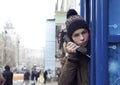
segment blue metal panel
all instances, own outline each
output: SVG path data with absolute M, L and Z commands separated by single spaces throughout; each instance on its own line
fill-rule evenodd
M 89 26 L 90 23 L 90 0 L 86 0 L 86 21 Z
M 108 42 L 113 43 L 120 43 L 120 35 L 109 35 L 108 40 Z
M 109 0 L 109 21 L 108 25 L 109 31 L 108 43 L 109 41 L 108 54 L 109 60 L 108 64 L 109 70 L 108 69 L 109 73 L 109 85 L 120 85 L 120 8 L 119 10 L 120 4 L 120 0 Z
M 119 10 L 120 4 L 120 0 L 109 0 L 109 26 L 108 24 L 109 30 L 109 35 L 120 35 L 120 16 L 119 18 L 120 14 L 120 8 Z
M 91 65 L 90 63 L 91 68 L 90 75 L 90 85 L 96 85 L 95 82 L 96 79 L 95 76 L 96 78 L 95 74 L 96 76 L 95 69 L 95 52 L 96 54 L 95 50 L 96 52 L 95 47 L 95 35 L 96 37 L 95 33 L 95 29 L 96 31 L 95 26 L 95 0 L 91 0 L 90 2 L 91 2 L 90 8 L 91 8 L 90 12 L 91 10 L 91 15 L 90 20 L 91 18 L 90 22 L 91 34 Z
M 109 70 L 109 85 L 120 85 L 120 43 L 117 44 L 117 43 L 112 44 L 114 43 L 111 44 L 110 42 L 108 49 L 110 50 L 108 51 L 109 55 L 108 53 L 109 59 L 109 64 L 108 62 Z
M 101 57 L 103 57 L 102 53 L 99 52 L 104 51 L 102 49 L 101 42 L 102 44 L 102 40 L 101 35 L 102 37 L 101 28 L 102 28 L 101 25 L 102 24 L 101 21 L 101 6 L 100 2 L 101 4 L 100 0 L 95 0 L 97 1 L 96 4 L 97 4 L 96 11 L 96 16 L 97 14 L 96 19 L 96 48 L 97 46 L 96 51 L 96 85 L 103 85 L 105 85 L 101 83 L 99 84 L 99 82 L 102 82 L 102 75 L 103 77 L 101 69 L 103 69 L 103 67 L 101 65 L 102 61 L 101 63 L 102 59 Z M 99 51 L 98 49 L 99 47 Z
M 108 85 L 108 73 L 107 58 L 107 0 L 96 0 L 96 85 Z
M 80 0 L 80 14 L 83 18 L 84 16 L 84 0 Z
M 103 48 L 103 55 L 102 60 L 105 62 L 103 64 L 104 68 L 103 73 L 104 71 L 103 75 L 102 80 L 103 78 L 104 85 L 108 85 L 109 81 L 108 74 L 108 0 L 101 0 L 102 2 L 102 8 L 103 6 L 102 11 L 103 13 L 101 14 L 104 14 L 100 17 L 102 17 L 102 27 L 103 25 L 102 29 L 103 27 L 102 33 L 103 31 L 103 44 L 102 42 Z M 102 85 L 102 84 L 101 83 L 101 85 Z

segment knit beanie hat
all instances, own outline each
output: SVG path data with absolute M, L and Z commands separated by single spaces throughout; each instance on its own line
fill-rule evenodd
M 70 8 L 67 12 L 66 18 L 68 19 L 68 18 L 73 15 L 77 15 L 79 14 L 75 11 L 77 10 L 71 9 Z
M 84 19 L 80 16 L 77 14 L 77 11 L 75 15 L 75 10 L 72 10 L 72 12 L 69 10 L 68 9 L 67 15 L 67 19 L 65 23 L 66 25 L 67 31 L 67 35 L 70 39 L 71 40 L 72 40 L 72 36 L 73 32 L 77 30 L 83 28 L 81 29 L 85 29 L 89 30 L 88 26 Z

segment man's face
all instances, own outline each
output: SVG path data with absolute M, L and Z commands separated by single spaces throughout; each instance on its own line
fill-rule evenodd
M 72 38 L 73 40 L 77 45 L 82 46 L 86 46 L 88 41 L 89 35 L 88 30 L 87 30 L 83 28 L 79 29 L 74 32 L 73 31 Z

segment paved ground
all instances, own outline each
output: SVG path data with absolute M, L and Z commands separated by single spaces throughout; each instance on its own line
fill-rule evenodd
M 23 74 L 14 74 L 13 83 L 13 85 L 24 85 L 23 80 Z M 47 82 L 46 84 L 40 83 L 38 79 L 38 83 L 37 81 L 36 85 L 58 85 L 58 83 L 52 80 L 50 81 L 52 82 Z M 30 85 L 31 85 L 31 84 L 30 83 Z
M 34 85 L 58 85 L 58 83 L 53 81 L 49 82 L 48 82 L 45 84 L 38 82 Z M 12 83 L 14 84 L 12 85 L 26 85 L 22 82 L 24 81 L 17 81 Z M 33 85 L 31 83 L 28 85 Z
M 45 84 L 43 84 L 39 82 L 37 82 L 36 85 L 58 85 L 57 82 L 48 82 Z

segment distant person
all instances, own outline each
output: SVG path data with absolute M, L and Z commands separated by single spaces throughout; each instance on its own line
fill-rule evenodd
M 38 72 L 36 72 L 35 77 L 36 82 L 37 82 L 39 77 L 40 77 L 41 70 Z
M 0 85 L 4 85 L 6 81 L 1 72 L 0 73 Z
M 32 69 L 31 74 L 31 81 L 32 85 L 35 85 L 35 76 L 36 72 L 36 68 L 35 65 Z
M 52 73 L 48 72 L 47 77 L 48 82 L 52 81 L 51 80 L 51 74 Z
M 10 71 L 10 66 L 8 65 L 5 66 L 5 71 L 3 71 L 3 77 L 4 77 L 6 81 L 4 85 L 13 85 L 13 72 Z
M 41 71 L 39 79 L 40 77 L 40 83 L 44 83 L 44 71 L 42 69 Z
M 47 70 L 45 70 L 44 75 L 44 84 L 46 84 L 47 78 L 48 73 Z
M 37 68 L 33 67 L 31 73 L 31 80 L 34 81 L 35 79 L 36 69 Z
M 29 70 L 26 70 L 25 74 L 24 72 L 24 81 L 25 85 L 29 85 L 30 79 L 30 74 Z

